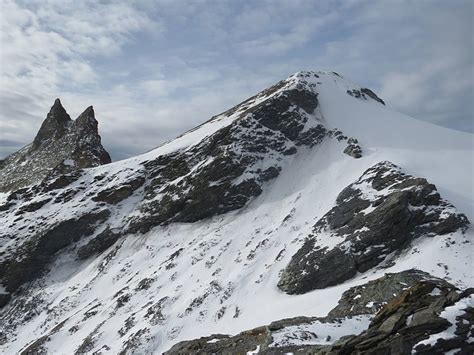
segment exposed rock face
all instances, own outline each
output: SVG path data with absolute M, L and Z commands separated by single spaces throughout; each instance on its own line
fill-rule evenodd
M 32 147 L 33 151 L 37 149 L 42 145 L 52 141 L 60 138 L 67 133 L 68 128 L 72 121 L 69 115 L 63 107 L 59 99 L 56 99 L 48 114 L 46 118 L 43 122 L 33 142 Z
M 352 287 L 343 293 L 338 305 L 328 313 L 328 318 L 333 319 L 356 316 L 366 314 L 375 314 L 394 297 L 399 295 L 407 289 L 422 281 L 430 281 L 453 288 L 452 286 L 442 279 L 436 278 L 425 272 L 419 270 L 411 269 L 396 273 L 388 273 L 382 277 L 359 286 Z
M 4 307 L 9 301 L 11 297 L 11 295 L 10 294 L 0 293 L 0 308 Z
M 92 198 L 93 201 L 97 201 L 104 202 L 111 204 L 116 204 L 127 198 L 132 195 L 134 191 L 141 187 L 145 182 L 145 178 L 139 175 L 139 176 L 135 178 L 130 180 L 119 186 L 114 186 L 114 187 L 101 190 L 96 196 Z
M 450 351 L 460 354 L 470 354 L 474 349 L 474 344 L 470 341 L 474 336 L 474 289 L 468 289 L 461 292 L 448 282 L 432 277 L 428 274 L 412 270 L 396 274 L 390 274 L 361 286 L 354 287 L 345 292 L 337 307 L 330 312 L 329 316 L 321 318 L 298 317 L 279 321 L 232 336 L 218 334 L 176 344 L 164 354 L 198 353 L 203 354 L 224 354 L 245 353 L 258 350 L 261 354 L 284 354 L 288 353 L 301 354 L 392 354 L 397 355 L 417 353 L 444 353 Z M 356 294 L 363 295 L 352 300 L 353 307 L 359 307 L 358 311 L 337 316 L 347 304 L 348 296 Z M 359 308 L 367 299 L 361 300 L 371 294 L 380 301 L 381 306 L 379 311 L 372 307 Z M 326 336 L 327 332 L 334 328 L 345 328 L 348 321 L 350 326 L 336 337 Z M 365 331 L 356 323 L 372 318 Z M 352 335 L 351 332 L 362 332 L 358 335 Z
M 9 255 L 5 260 L 0 261 L 0 278 L 5 289 L 9 292 L 14 292 L 24 283 L 33 280 L 43 272 L 53 257 L 55 253 L 73 243 L 78 241 L 81 237 L 91 235 L 94 231 L 98 223 L 103 222 L 109 215 L 109 211 L 104 209 L 72 219 L 63 221 L 48 228 L 44 231 L 35 234 L 18 248 L 13 255 Z
M 221 354 L 225 355 L 240 354 L 247 354 L 260 348 L 263 344 L 268 345 L 271 338 L 267 327 L 259 327 L 241 333 L 233 337 L 227 335 L 217 334 L 191 341 L 180 342 L 164 353 L 165 355 L 184 354 Z
M 120 236 L 120 233 L 111 230 L 108 228 L 102 232 L 92 239 L 85 245 L 78 249 L 77 254 L 80 259 L 85 259 L 96 254 L 99 254 L 107 249 L 111 246 L 117 241 Z
M 281 276 L 278 286 L 287 293 L 298 294 L 335 285 L 353 277 L 357 272 L 364 272 L 379 264 L 392 254 L 404 250 L 414 238 L 447 234 L 467 227 L 469 223 L 465 215 L 458 213 L 453 206 L 441 198 L 434 185 L 422 178 L 418 178 L 402 173 L 398 167 L 389 162 L 382 162 L 369 169 L 354 183 L 344 189 L 337 198 L 335 206 L 314 225 L 314 234 L 307 239 L 301 248 L 293 257 Z M 335 239 L 335 247 L 329 247 L 317 245 L 320 234 Z
M 51 173 L 61 174 L 77 169 L 85 168 L 110 163 L 110 156 L 101 144 L 101 139 L 98 133 L 98 124 L 92 107 L 87 108 L 75 121 L 71 119 L 61 104 L 60 100 L 56 99 L 33 142 L 3 160 L 0 169 L 0 191 L 7 191 L 16 189 L 39 182 Z
M 362 157 L 362 151 L 360 146 L 356 144 L 350 144 L 345 148 L 344 153 L 357 159 L 358 158 Z

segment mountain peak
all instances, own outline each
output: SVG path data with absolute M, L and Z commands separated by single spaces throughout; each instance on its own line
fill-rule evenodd
M 37 149 L 45 142 L 51 139 L 54 139 L 64 135 L 67 130 L 67 127 L 72 120 L 69 115 L 63 107 L 59 98 L 57 98 L 54 103 L 42 124 L 34 140 L 33 145 L 33 149 Z
M 87 107 L 79 117 L 84 116 L 90 117 L 94 117 L 95 119 L 95 113 L 92 105 L 88 107 Z
M 59 98 L 56 98 L 52 106 L 51 107 L 46 119 L 53 119 L 57 121 L 66 121 L 71 120 L 70 116 L 68 115 Z
M 74 127 L 75 125 L 76 130 L 79 129 L 83 131 L 85 129 L 91 133 L 94 134 L 98 134 L 98 123 L 95 117 L 95 113 L 93 107 L 94 106 L 89 106 L 81 113 L 75 121 Z
M 357 99 L 361 99 L 367 101 L 373 100 L 385 106 L 385 102 L 380 98 L 370 89 L 357 85 L 336 72 L 332 71 L 300 71 L 291 75 L 284 81 L 288 83 L 288 87 L 292 87 L 294 85 L 299 88 L 317 92 L 318 91 L 317 87 L 320 85 L 326 86 L 330 85 L 344 91 L 349 95 Z

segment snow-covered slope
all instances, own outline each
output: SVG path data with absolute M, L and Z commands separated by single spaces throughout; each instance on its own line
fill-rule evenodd
M 0 348 L 7 353 L 44 350 L 55 353 L 88 352 L 118 353 L 122 351 L 148 353 L 165 351 L 179 341 L 217 333 L 234 333 L 284 318 L 299 316 L 323 316 L 336 306 L 341 295 L 349 288 L 379 278 L 386 273 L 418 268 L 462 288 L 474 285 L 472 231 L 467 219 L 474 220 L 474 198 L 472 189 L 473 135 L 434 126 L 389 110 L 375 94 L 331 72 L 300 72 L 173 140 L 145 154 L 122 161 L 53 177 L 29 188 L 0 195 L 0 283 L 0 300 L 5 305 L 0 311 Z M 409 225 L 421 232 L 404 239 L 402 245 L 384 255 L 380 262 L 339 281 L 330 287 L 308 290 L 298 295 L 285 293 L 278 286 L 283 271 L 308 238 L 314 237 L 316 224 L 330 211 L 339 208 L 338 197 L 345 188 L 363 179 L 368 169 L 388 160 L 385 166 L 410 174 L 392 173 L 398 183 L 409 176 L 411 190 L 418 191 L 429 182 L 437 186 L 428 193 L 443 198 L 428 201 L 434 205 L 404 206 L 409 216 L 421 213 L 420 224 Z M 321 246 L 332 249 L 342 240 L 324 234 L 316 235 Z M 377 192 L 377 200 L 383 203 L 393 192 L 405 194 L 406 185 Z M 449 218 L 458 221 L 438 233 L 430 233 L 429 228 Z M 430 220 L 431 209 L 440 212 Z

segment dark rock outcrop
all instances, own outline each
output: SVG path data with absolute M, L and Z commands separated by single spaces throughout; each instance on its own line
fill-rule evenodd
M 347 90 L 347 94 L 356 98 L 360 98 L 366 100 L 368 99 L 368 97 L 382 104 L 383 105 L 385 105 L 385 102 L 381 99 L 371 90 L 367 88 L 362 88 L 359 90 L 357 89 Z
M 418 178 L 402 173 L 398 167 L 388 162 L 382 162 L 369 169 L 354 183 L 344 189 L 337 198 L 335 206 L 313 226 L 314 235 L 310 236 L 294 256 L 282 274 L 278 286 L 287 293 L 298 294 L 339 284 L 352 277 L 358 272 L 364 272 L 381 263 L 388 255 L 404 250 L 414 238 L 442 235 L 466 228 L 469 222 L 465 215 L 457 213 L 453 206 L 441 198 L 434 185 L 422 178 Z M 318 245 L 318 236 L 323 234 L 328 238 L 344 238 L 337 245 L 331 248 Z
M 366 314 L 375 314 L 390 300 L 421 281 L 430 281 L 453 288 L 452 286 L 442 279 L 436 278 L 425 272 L 419 270 L 412 269 L 397 273 L 388 273 L 384 276 L 359 286 L 354 286 L 344 292 L 337 306 L 328 313 L 328 319 L 334 319 Z
M 37 150 L 41 145 L 45 144 L 49 141 L 61 138 L 66 133 L 68 129 L 68 125 L 72 123 L 72 120 L 62 105 L 59 99 L 56 99 L 54 103 L 42 124 L 33 142 L 32 147 L 33 150 Z
M 6 293 L 0 293 L 0 309 L 6 305 L 10 300 L 11 299 L 11 295 Z
M 350 144 L 345 148 L 344 153 L 352 157 L 357 159 L 362 157 L 362 151 L 361 147 L 357 144 Z
M 141 176 L 137 177 L 118 186 L 114 186 L 114 187 L 102 190 L 94 197 L 91 199 L 94 201 L 98 201 L 105 202 L 111 204 L 116 204 L 127 198 L 132 195 L 134 191 L 141 187 L 145 182 L 145 178 Z
M 385 102 L 380 98 L 371 90 L 367 88 L 362 88 L 361 91 L 362 95 L 366 95 L 370 97 L 376 101 L 377 101 L 383 105 L 385 105 Z
M 92 106 L 89 106 L 73 123 L 72 131 L 74 132 L 75 148 L 72 153 L 72 158 L 78 168 L 82 168 L 107 164 L 111 162 L 110 154 L 102 147 L 101 138 L 98 133 L 98 121 L 96 120 L 94 111 Z
M 414 353 L 429 354 L 439 354 L 453 351 L 457 354 L 472 354 L 474 350 L 474 343 L 470 340 L 474 335 L 474 289 L 469 289 L 458 293 L 452 285 L 429 281 L 423 281 L 416 284 L 388 303 L 373 319 L 367 331 L 357 336 L 341 342 L 333 346 L 328 353 L 349 354 L 380 354 L 384 353 L 397 354 L 410 354 Z
M 105 220 L 111 213 L 107 210 L 88 213 L 78 218 L 74 218 L 60 222 L 45 231 L 41 232 L 29 239 L 17 248 L 14 254 L 9 256 L 0 263 L 0 279 L 2 284 L 8 292 L 14 292 L 24 283 L 35 279 L 45 271 L 56 252 L 79 240 L 83 236 L 91 235 L 94 231 L 98 223 Z
M 218 334 L 207 337 L 203 337 L 197 340 L 180 342 L 164 353 L 165 355 L 184 354 L 221 354 L 225 355 L 242 354 L 246 354 L 249 352 L 254 351 L 263 344 L 268 345 L 271 338 L 267 327 L 261 327 L 243 332 L 233 337 L 226 335 Z
M 79 259 L 85 259 L 91 256 L 96 255 L 101 253 L 107 249 L 114 244 L 118 240 L 121 235 L 118 231 L 114 231 L 108 228 L 107 228 L 92 239 L 85 245 L 78 249 L 77 254 Z
M 58 171 L 54 171 L 47 175 L 41 184 L 42 190 L 44 192 L 49 192 L 55 190 L 62 189 L 79 179 L 81 175 L 81 170 L 75 170 L 65 173 L 59 173 Z

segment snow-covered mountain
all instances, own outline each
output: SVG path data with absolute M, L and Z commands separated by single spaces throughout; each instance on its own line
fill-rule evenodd
M 0 198 L 0 306 L 0 349 L 6 353 L 158 353 L 169 350 L 173 353 L 322 352 L 386 351 L 395 345 L 399 351 L 472 348 L 473 291 L 462 291 L 474 285 L 472 231 L 469 220 L 474 218 L 472 179 L 473 136 L 423 122 L 389 110 L 376 94 L 331 72 L 299 72 L 154 150 L 134 158 L 86 169 L 70 169 L 42 177 L 41 181 L 18 190 L 4 186 Z

